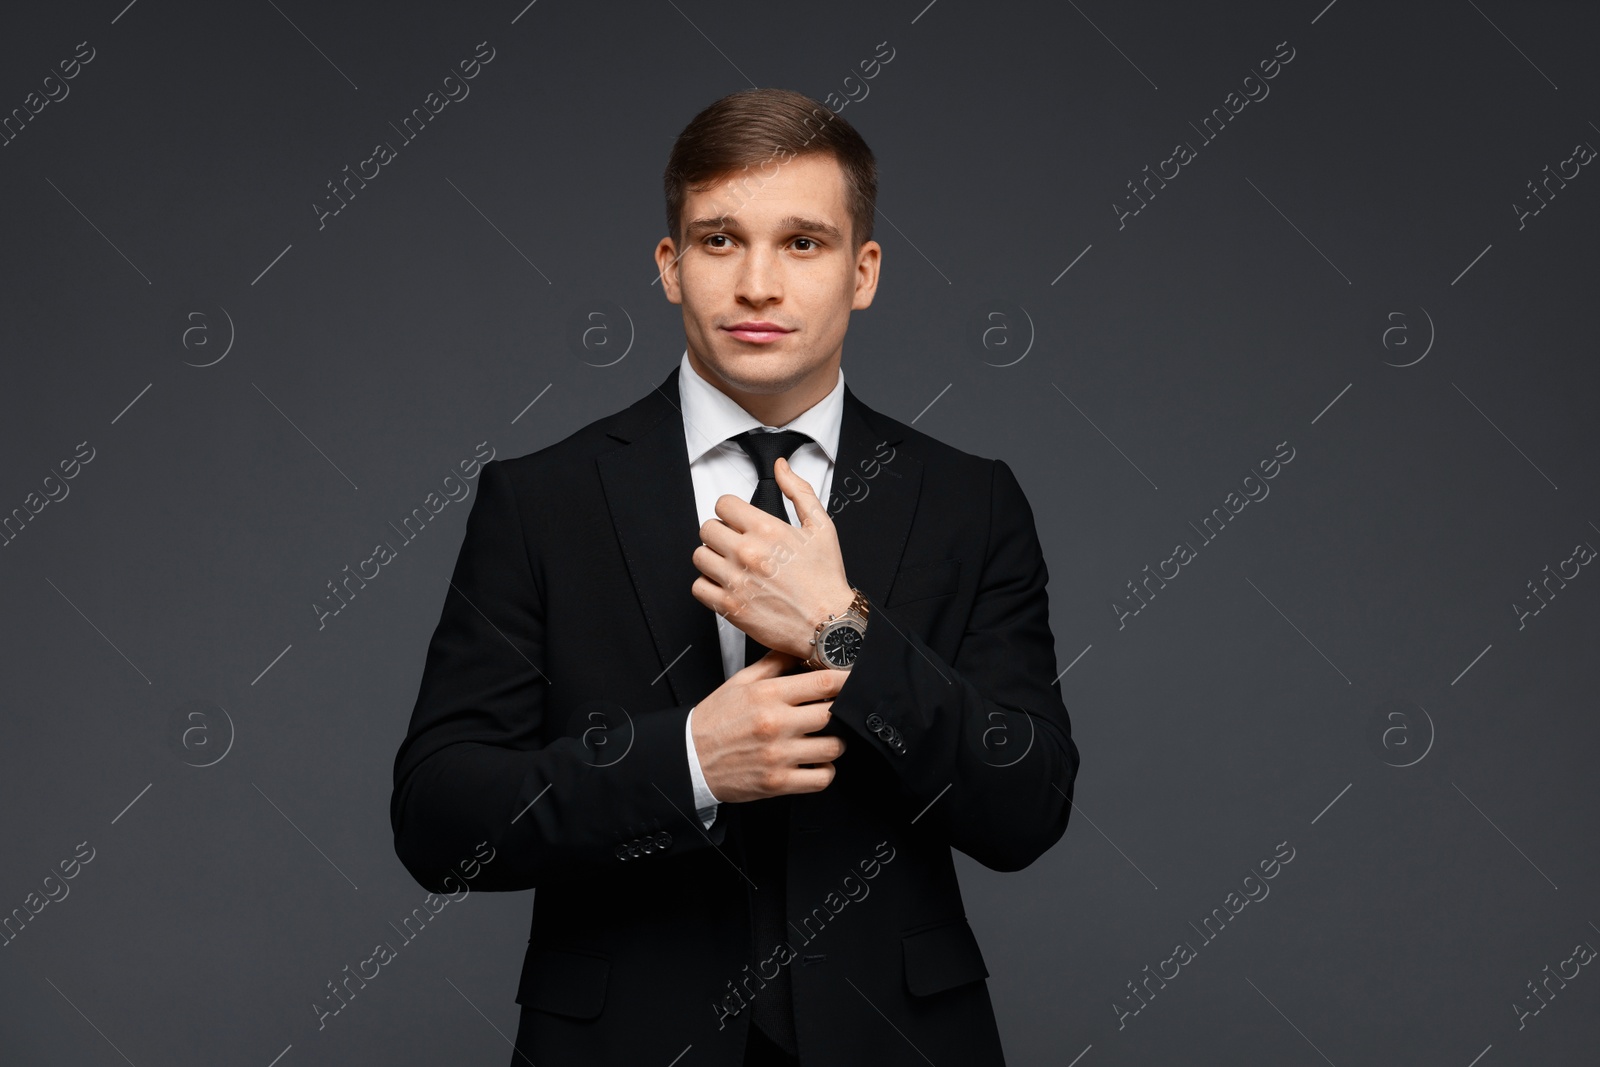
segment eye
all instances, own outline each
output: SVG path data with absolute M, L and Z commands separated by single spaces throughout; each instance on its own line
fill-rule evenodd
M 712 234 L 705 239 L 707 243 L 714 241 L 727 241 L 727 236 L 723 234 Z M 714 245 L 711 247 L 725 247 L 721 245 Z
M 806 237 L 797 237 L 795 242 L 802 242 L 811 247 L 802 248 L 798 250 L 802 251 L 808 251 L 815 247 L 815 243 L 813 239 Z

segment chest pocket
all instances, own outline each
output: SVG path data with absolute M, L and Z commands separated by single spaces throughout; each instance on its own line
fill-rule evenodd
M 891 593 L 885 602 L 889 608 L 952 594 L 958 589 L 962 560 L 955 558 L 924 563 L 911 564 L 902 566 L 896 575 Z

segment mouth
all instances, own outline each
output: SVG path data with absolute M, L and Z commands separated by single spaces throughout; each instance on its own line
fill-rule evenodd
M 764 320 L 742 322 L 726 327 L 720 327 L 721 330 L 742 341 L 758 344 L 771 343 L 795 331 Z

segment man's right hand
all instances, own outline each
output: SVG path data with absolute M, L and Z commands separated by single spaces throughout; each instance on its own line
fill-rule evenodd
M 737 672 L 694 707 L 691 729 L 695 747 L 706 783 L 720 803 L 740 803 L 783 794 L 819 792 L 831 783 L 836 772 L 831 761 L 841 756 L 846 742 L 838 736 L 808 736 L 830 722 L 832 700 L 849 676 L 847 671 L 826 669 L 783 674 L 802 662 L 796 656 L 773 650 Z

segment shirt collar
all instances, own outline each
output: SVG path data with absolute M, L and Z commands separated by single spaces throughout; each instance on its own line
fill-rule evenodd
M 762 423 L 731 398 L 696 372 L 688 359 L 687 348 L 680 359 L 679 390 L 689 462 L 693 464 L 710 451 L 737 434 L 763 427 Z M 841 366 L 834 388 L 822 399 L 778 429 L 794 430 L 804 433 L 819 445 L 831 463 L 835 462 L 843 414 L 844 384 Z

